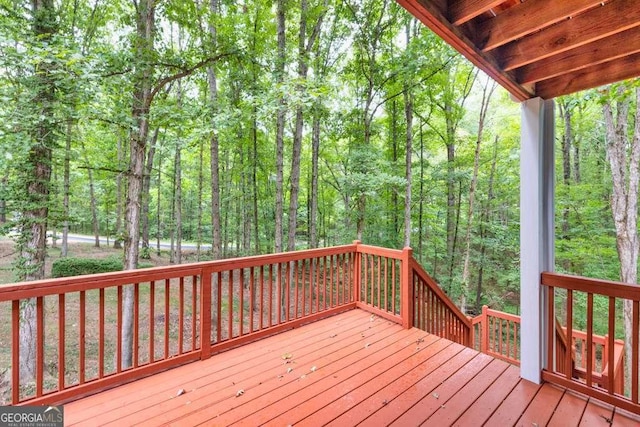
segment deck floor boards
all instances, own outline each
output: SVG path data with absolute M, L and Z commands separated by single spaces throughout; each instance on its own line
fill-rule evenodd
M 155 426 L 164 425 L 187 426 L 259 426 L 318 426 L 323 425 L 346 426 L 410 426 L 483 425 L 504 427 L 512 425 L 605 426 L 638 426 L 638 417 L 576 393 L 548 384 L 536 385 L 520 378 L 518 368 L 473 350 L 415 329 L 407 329 L 362 310 L 352 310 L 347 312 L 215 355 L 208 359 L 176 368 L 69 403 L 65 405 L 65 425 L 74 426 Z

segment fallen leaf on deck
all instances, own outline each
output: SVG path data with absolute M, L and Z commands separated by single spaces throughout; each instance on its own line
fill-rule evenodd
M 439 398 L 439 394 L 437 393 L 433 393 L 432 396 L 437 399 Z
M 289 373 L 293 371 L 293 368 L 288 368 L 287 371 L 287 373 Z
M 370 345 L 370 343 L 366 343 L 365 346 L 365 348 L 368 348 Z
M 237 391 L 236 396 L 237 397 L 242 396 L 244 393 L 244 391 L 245 390 L 241 389 Z
M 291 359 L 292 357 L 293 356 L 289 353 L 286 353 L 282 355 L 282 359 L 285 360 Z
M 179 396 L 184 394 L 187 392 L 183 389 L 179 389 L 177 392 L 176 396 Z
M 310 370 L 312 371 L 310 372 L 315 372 L 317 368 L 316 366 L 312 366 Z
M 376 321 L 375 320 L 376 316 L 372 314 L 370 318 L 370 322 Z

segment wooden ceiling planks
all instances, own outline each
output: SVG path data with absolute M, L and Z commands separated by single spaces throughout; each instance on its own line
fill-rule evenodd
M 538 96 L 548 99 L 565 94 L 606 84 L 640 75 L 640 0 L 401 0 L 397 1 L 452 46 L 503 86 L 519 101 Z

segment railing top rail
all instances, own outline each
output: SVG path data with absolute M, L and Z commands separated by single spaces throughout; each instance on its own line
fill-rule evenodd
M 226 270 L 260 266 L 264 265 L 294 261 L 304 259 L 355 252 L 356 244 L 347 245 L 290 252 L 220 260 L 140 269 L 51 279 L 0 285 L 0 302 L 94 289 L 166 279 L 168 277 L 174 278 L 198 275 L 207 270 L 213 273 Z
M 441 289 L 434 280 L 422 267 L 414 258 L 411 258 L 411 267 L 429 284 L 431 291 L 435 293 L 438 298 L 447 306 L 447 308 L 453 312 L 455 316 L 469 328 L 472 328 L 471 320 L 466 316 L 462 312 L 450 299 Z
M 611 297 L 640 301 L 640 286 L 635 284 L 627 284 L 619 282 L 563 274 L 550 272 L 543 272 L 541 276 L 541 281 L 542 285 L 568 289 Z
M 403 251 L 395 249 L 391 249 L 380 247 L 361 244 L 357 244 L 357 252 L 375 255 L 382 256 L 393 259 L 401 259 Z
M 515 322 L 520 322 L 520 316 L 509 313 L 504 312 L 488 308 L 486 310 L 486 315 L 492 317 Z M 481 322 L 484 314 L 480 314 L 470 319 L 473 324 Z

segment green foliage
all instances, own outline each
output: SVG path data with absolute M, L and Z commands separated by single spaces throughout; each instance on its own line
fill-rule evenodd
M 103 273 L 117 271 L 121 271 L 123 268 L 123 264 L 121 259 L 114 257 L 103 259 L 95 259 L 68 257 L 55 260 L 52 265 L 52 277 L 68 277 L 89 274 Z

